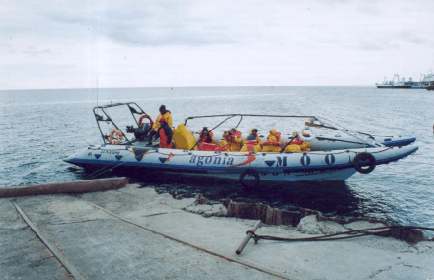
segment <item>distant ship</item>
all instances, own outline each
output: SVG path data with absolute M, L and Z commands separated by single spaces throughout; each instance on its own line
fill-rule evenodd
M 394 74 L 394 76 L 392 80 L 388 80 L 385 78 L 383 82 L 379 83 L 376 83 L 376 87 L 379 88 L 397 88 L 420 89 L 427 89 L 434 86 L 434 74 L 432 73 L 428 73 L 426 74 L 422 74 L 421 77 L 419 81 L 414 81 L 410 76 L 408 79 L 402 78 L 400 78 L 399 74 Z

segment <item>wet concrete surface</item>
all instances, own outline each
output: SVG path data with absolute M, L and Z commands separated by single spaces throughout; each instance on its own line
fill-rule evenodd
M 18 214 L 12 203 L 8 200 L 2 199 L 0 202 L 0 263 L 1 279 L 49 279 L 72 279 L 69 274 L 59 262 L 37 237 L 33 231 L 27 225 Z

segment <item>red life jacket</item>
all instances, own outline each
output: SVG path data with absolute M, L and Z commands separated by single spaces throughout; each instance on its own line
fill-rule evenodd
M 223 151 L 223 148 L 216 144 L 210 143 L 202 142 L 198 144 L 198 150 L 205 151 Z
M 271 134 L 267 137 L 267 141 L 264 142 L 263 145 L 276 146 L 280 146 L 280 142 L 281 134 L 282 133 L 278 132 L 274 135 L 271 135 Z M 276 138 L 276 140 L 270 140 L 271 137 Z
M 235 137 L 233 138 L 237 137 L 241 137 L 241 132 L 237 130 L 235 132 L 231 132 L 232 137 Z
M 246 148 L 247 146 L 247 151 L 249 152 L 253 152 L 255 151 L 255 147 L 258 143 L 258 141 L 254 140 L 249 140 L 245 142 Z
M 173 146 L 171 142 L 172 140 L 173 133 L 172 131 L 165 122 L 162 122 L 162 126 L 163 124 L 162 128 L 161 126 L 158 132 L 160 137 L 160 141 L 159 146 L 161 148 L 172 148 Z
M 294 138 L 292 141 L 291 139 L 291 144 L 300 145 L 304 143 L 304 141 L 298 137 Z

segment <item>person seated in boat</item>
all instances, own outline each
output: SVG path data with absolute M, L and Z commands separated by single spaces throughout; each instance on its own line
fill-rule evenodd
M 125 139 L 125 137 L 122 131 L 116 128 L 113 128 L 110 133 L 110 134 L 106 136 L 109 143 L 114 145 L 119 144 Z
M 214 141 L 213 136 L 214 136 L 212 131 L 210 131 L 207 127 L 203 127 L 202 131 L 200 132 L 199 139 L 199 143 L 214 143 Z
M 275 129 L 271 129 L 268 134 L 267 139 L 262 145 L 262 152 L 279 152 L 281 151 L 280 142 L 281 137 L 281 133 L 279 132 Z
M 289 153 L 293 153 L 305 151 L 309 151 L 310 149 L 310 144 L 302 139 L 298 133 L 294 131 L 292 134 L 292 138 L 291 139 L 285 147 L 284 152 Z
M 258 130 L 256 129 L 252 129 L 250 133 L 247 137 L 245 142 L 241 149 L 241 152 L 260 152 L 261 150 L 261 141 L 258 134 Z
M 229 131 L 229 151 L 233 151 L 232 152 L 236 151 L 240 151 L 243 143 L 242 135 L 241 132 L 234 128 Z
M 208 128 L 204 127 L 200 133 L 198 141 L 198 150 L 207 151 L 220 151 L 222 150 L 220 146 L 216 144 L 213 138 L 214 136 L 212 131 L 208 130 Z
M 160 113 L 157 117 L 153 124 L 152 129 L 149 136 L 149 144 L 151 145 L 154 137 L 155 135 L 157 139 L 159 135 L 159 128 L 161 127 L 161 123 L 162 119 L 171 129 L 173 126 L 173 120 L 171 111 L 167 110 L 166 105 L 162 105 L 158 108 Z
M 162 118 L 159 122 L 159 127 L 158 132 L 160 140 L 159 147 L 162 148 L 173 148 L 172 141 L 173 135 L 173 131 L 171 127 L 169 125 L 166 120 Z
M 304 142 L 301 138 L 298 132 L 294 131 L 293 133 L 292 131 L 292 139 L 290 141 L 291 144 L 300 145 L 302 145 Z
M 228 131 L 224 131 L 222 138 L 219 142 L 219 146 L 221 151 L 229 151 L 230 149 L 230 144 L 229 144 L 231 140 L 230 132 Z

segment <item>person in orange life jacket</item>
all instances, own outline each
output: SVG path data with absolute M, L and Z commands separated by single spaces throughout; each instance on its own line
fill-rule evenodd
M 208 128 L 207 127 L 203 127 L 202 131 L 200 133 L 199 139 L 199 143 L 214 143 L 213 136 L 213 132 L 208 130 Z
M 160 138 L 160 142 L 159 147 L 162 148 L 172 148 L 172 143 L 173 133 L 172 129 L 164 119 L 160 119 L 159 124 L 160 122 L 160 127 L 158 131 L 159 136 Z
M 160 114 L 157 117 L 153 124 L 152 129 L 149 136 L 149 143 L 147 144 L 151 145 L 153 140 L 154 136 L 159 137 L 159 133 L 158 132 L 161 125 L 161 120 L 163 120 L 171 129 L 173 125 L 172 113 L 168 110 L 167 110 L 165 105 L 161 105 L 159 109 Z

